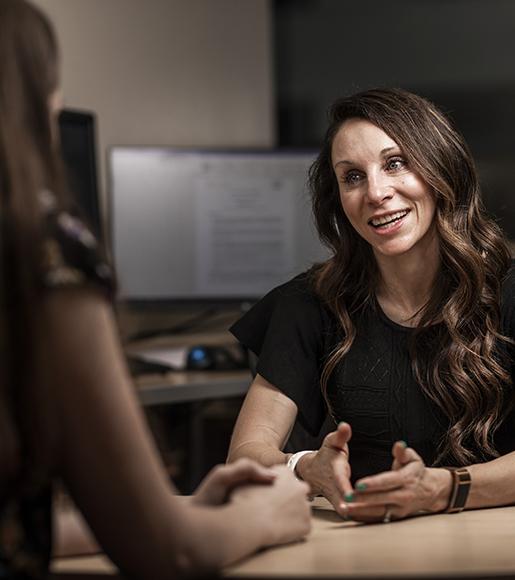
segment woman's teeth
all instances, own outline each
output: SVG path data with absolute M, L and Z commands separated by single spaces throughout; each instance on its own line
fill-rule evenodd
M 409 213 L 409 210 L 403 210 L 398 212 L 377 218 L 370 221 L 370 224 L 374 227 L 380 227 L 385 225 L 390 224 L 399 220 Z

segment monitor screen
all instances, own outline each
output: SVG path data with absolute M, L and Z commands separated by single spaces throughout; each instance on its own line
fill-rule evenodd
M 315 156 L 315 152 L 257 151 L 209 151 L 143 147 L 113 147 L 110 152 L 111 202 L 111 235 L 113 255 L 120 285 L 120 298 L 129 301 L 155 301 L 186 300 L 214 302 L 256 300 L 272 288 L 328 256 L 318 239 L 312 219 L 307 184 L 307 171 Z
M 102 238 L 102 228 L 97 179 L 95 131 L 95 116 L 89 112 L 64 109 L 59 116 L 59 124 L 61 148 L 69 185 L 75 202 L 84 219 L 97 236 Z

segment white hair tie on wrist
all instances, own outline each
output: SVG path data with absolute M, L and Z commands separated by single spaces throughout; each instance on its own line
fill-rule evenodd
M 302 457 L 307 454 L 312 453 L 315 451 L 313 450 L 303 450 L 305 451 L 300 451 L 291 455 L 287 462 L 287 466 L 294 474 L 298 479 L 303 479 L 297 474 L 296 469 L 297 464 Z

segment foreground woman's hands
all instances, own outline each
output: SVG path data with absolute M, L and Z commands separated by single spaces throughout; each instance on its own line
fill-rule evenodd
M 249 526 L 263 531 L 260 545 L 265 546 L 285 543 L 301 539 L 309 532 L 311 525 L 311 512 L 308 500 L 309 486 L 305 483 L 298 480 L 286 466 L 278 466 L 271 468 L 264 467 L 249 459 L 240 459 L 234 463 L 215 467 L 202 482 L 191 500 L 193 504 L 215 506 L 229 503 L 241 505 L 241 514 L 246 514 Z
M 306 536 L 310 530 L 311 524 L 311 509 L 307 497 L 310 488 L 306 483 L 299 481 L 285 465 L 280 465 L 272 468 L 275 474 L 275 479 L 271 485 L 244 485 L 235 489 L 231 495 L 230 503 L 240 503 L 253 508 L 248 519 L 248 526 L 261 526 L 264 531 L 262 542 L 263 546 L 268 546 L 296 541 Z
M 393 459 L 392 470 L 363 478 L 356 482 L 352 501 L 347 503 L 347 516 L 354 520 L 366 522 L 381 521 L 404 518 L 422 511 L 427 512 L 437 512 L 445 510 L 448 503 L 451 486 L 451 473 L 446 469 L 426 467 L 423 461 L 414 449 L 407 447 L 405 443 L 400 441 L 395 443 L 392 450 Z
M 227 502 L 232 491 L 237 487 L 248 484 L 272 484 L 276 478 L 276 474 L 273 469 L 262 466 L 256 462 L 246 458 L 242 458 L 231 464 L 222 465 L 218 465 L 212 469 L 202 481 L 192 497 L 192 502 L 199 505 L 220 505 Z
M 351 428 L 348 423 L 343 422 L 338 425 L 337 429 L 326 436 L 319 450 L 305 456 L 301 458 L 296 467 L 296 471 L 301 479 L 310 485 L 312 495 L 320 494 L 326 497 L 340 515 L 345 516 L 347 512 L 345 498 L 352 497 L 353 490 L 350 480 L 351 473 L 348 444 L 352 434 Z

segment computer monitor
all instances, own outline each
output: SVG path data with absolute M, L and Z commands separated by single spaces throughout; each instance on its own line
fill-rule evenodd
M 274 287 L 328 256 L 315 232 L 307 189 L 307 172 L 316 155 L 314 151 L 222 151 L 190 150 L 162 147 L 113 147 L 110 152 L 111 235 L 113 255 L 120 286 L 119 298 L 133 303 L 183 301 L 222 304 L 257 300 Z
M 73 199 L 88 225 L 101 240 L 103 232 L 98 192 L 98 183 L 96 157 L 95 116 L 92 112 L 64 109 L 59 116 L 59 124 L 61 148 L 69 185 Z

